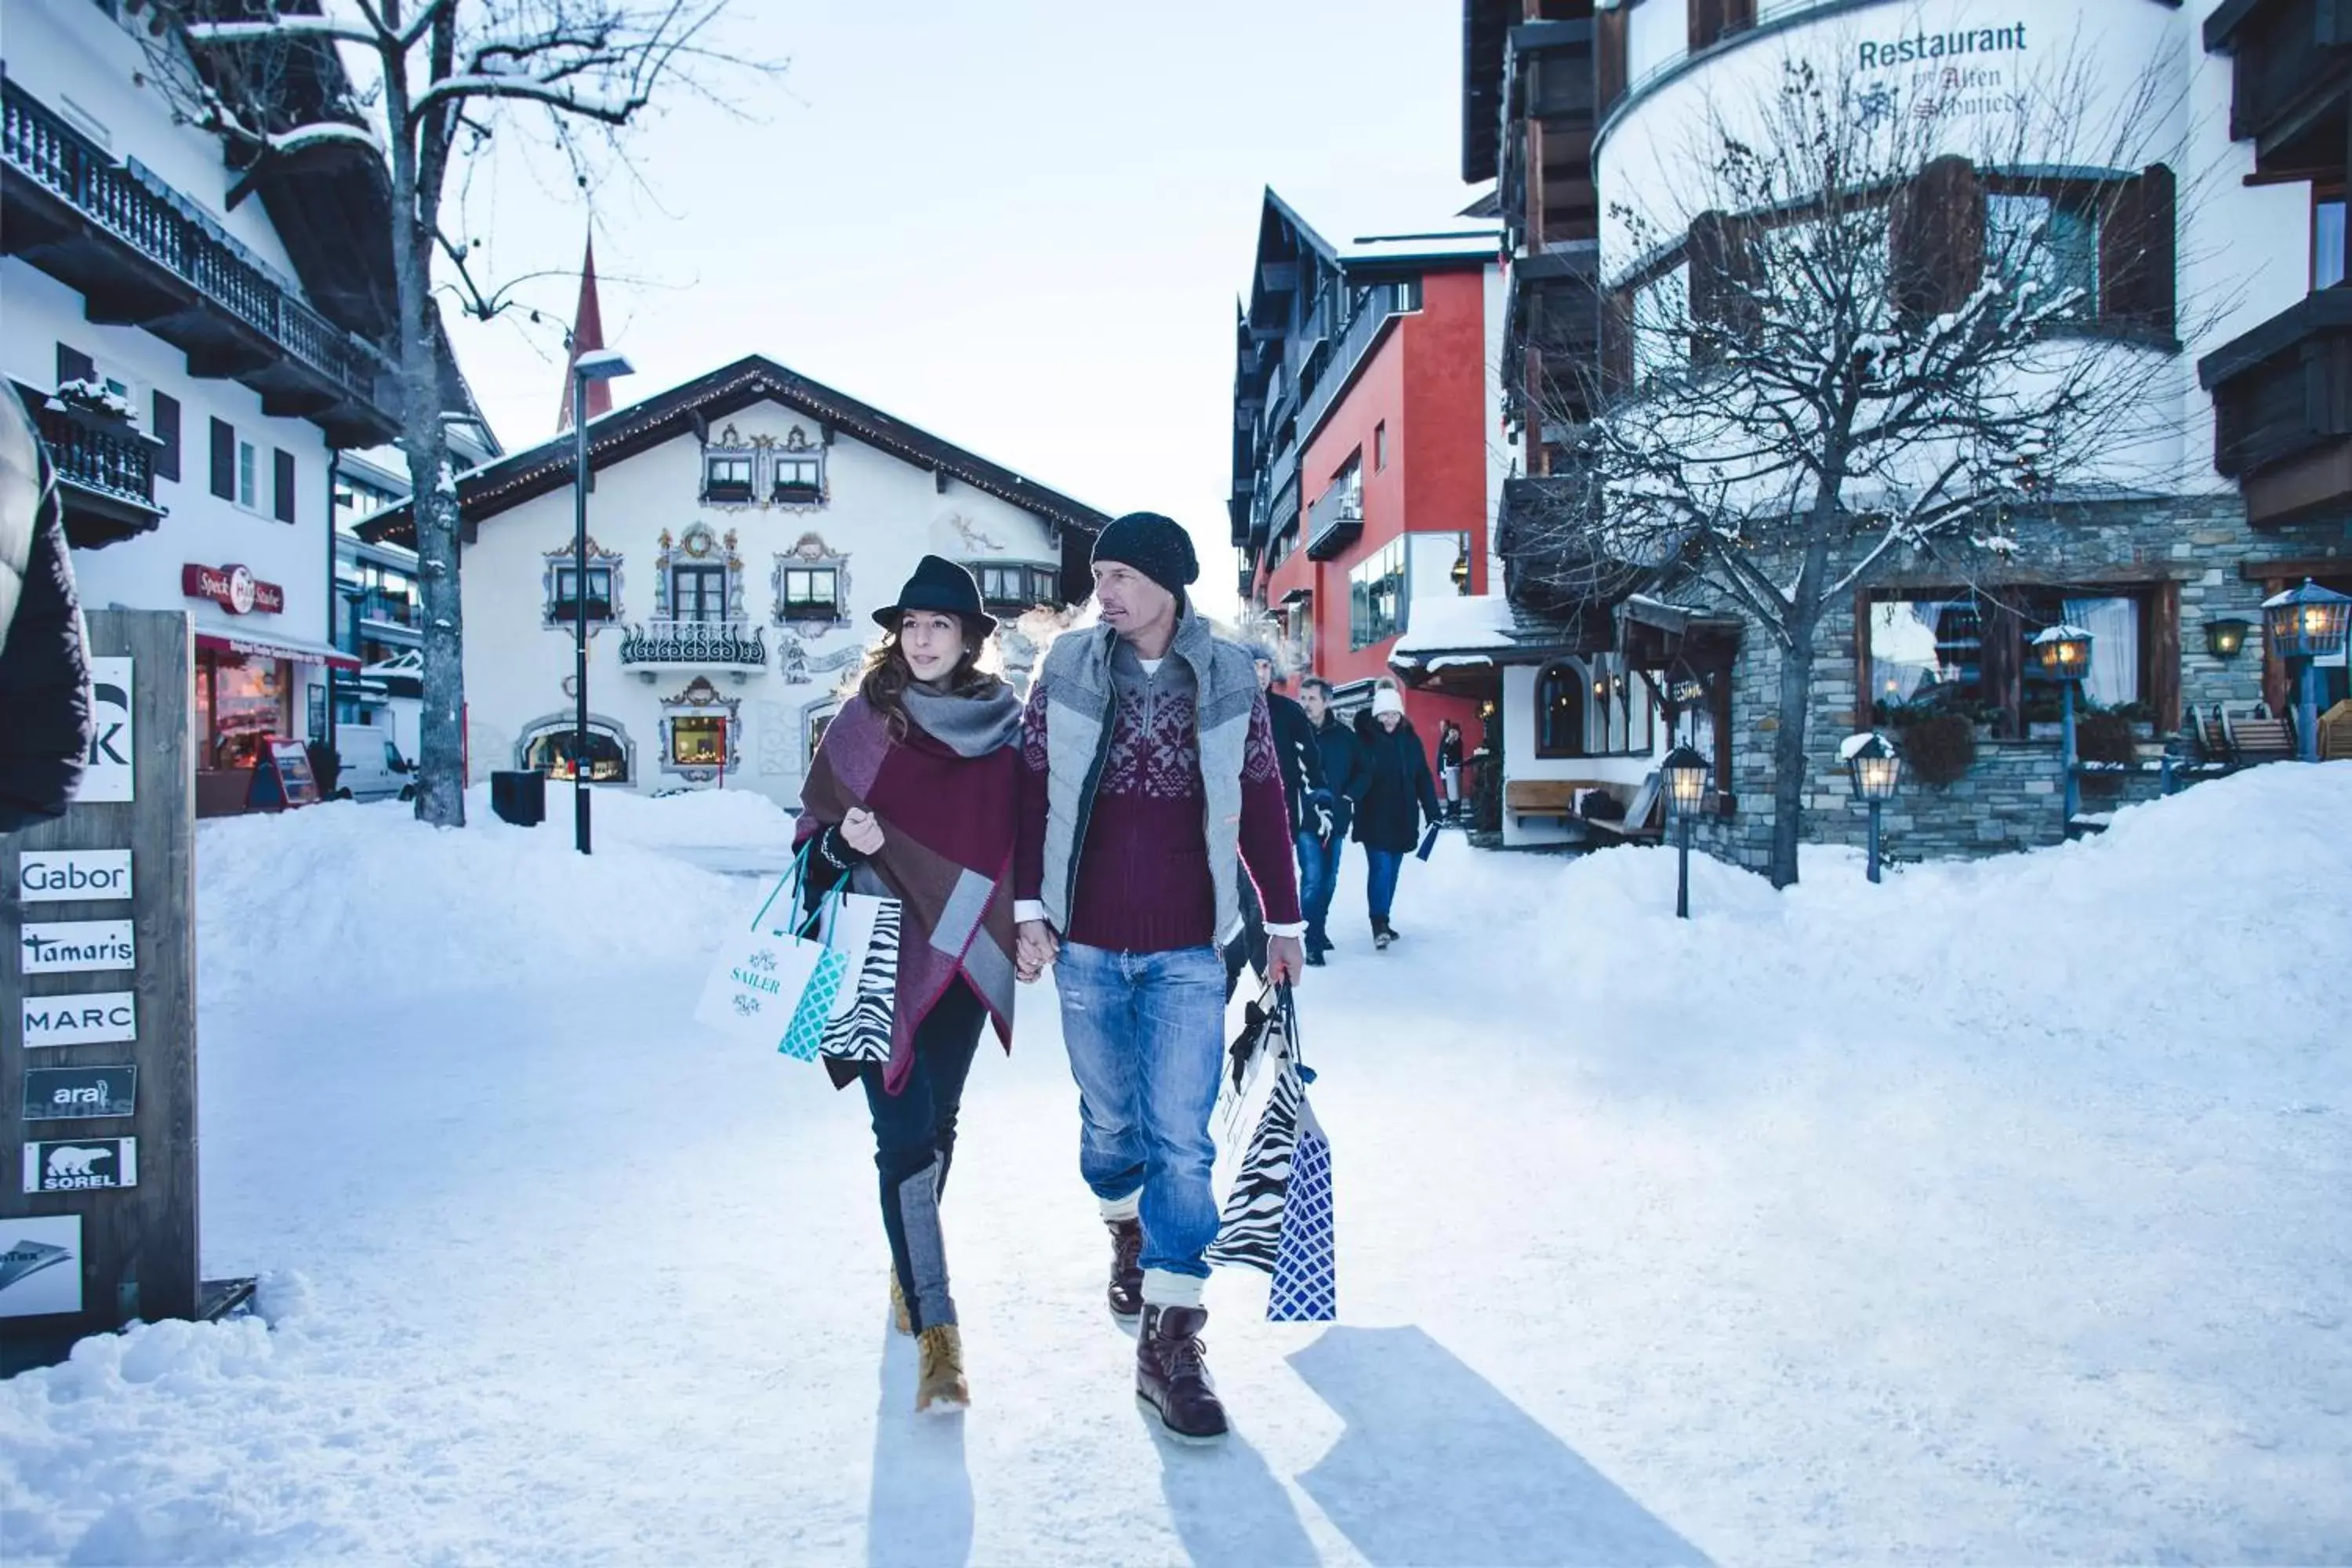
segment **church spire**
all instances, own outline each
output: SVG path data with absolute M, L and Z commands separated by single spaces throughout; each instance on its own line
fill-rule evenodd
M 581 286 L 571 338 L 571 350 L 562 390 L 558 433 L 569 430 L 572 424 L 572 372 L 581 355 L 605 347 L 601 322 L 601 312 L 593 258 L 593 232 L 587 240 L 581 277 Z M 609 382 L 595 379 L 586 386 L 586 414 L 591 420 L 609 412 L 613 404 Z

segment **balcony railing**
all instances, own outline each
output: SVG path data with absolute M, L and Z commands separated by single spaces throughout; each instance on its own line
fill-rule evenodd
M 1324 369 L 1301 402 L 1297 425 L 1302 437 L 1316 426 L 1353 373 L 1386 321 L 1405 310 L 1410 294 L 1400 285 L 1379 285 L 1370 289 L 1340 334 L 1326 359 Z
M 628 626 L 625 630 L 619 656 L 624 666 L 641 667 L 685 666 L 740 670 L 765 667 L 768 656 L 762 629 L 747 621 L 695 621 L 657 620 Z
M 1363 520 L 1361 490 L 1354 485 L 1334 485 L 1308 509 L 1305 550 L 1311 559 L 1327 560 L 1345 548 L 1360 534 Z
M 413 599 L 380 593 L 371 593 L 357 600 L 362 619 L 414 629 L 421 624 L 421 610 Z
M 299 293 L 182 195 L 135 162 L 121 165 L 12 79 L 0 80 L 0 159 L 142 256 L 170 271 L 216 305 L 394 423 L 401 417 L 398 401 L 382 385 L 393 367 L 373 345 L 331 323 L 300 300 Z
M 12 393 L 0 382 L 0 395 L 19 395 L 31 412 L 58 483 L 68 542 L 80 548 L 97 548 L 151 530 L 164 513 L 154 500 L 153 458 L 160 445 L 129 423 L 95 414 L 49 406 L 53 401 L 36 391 Z

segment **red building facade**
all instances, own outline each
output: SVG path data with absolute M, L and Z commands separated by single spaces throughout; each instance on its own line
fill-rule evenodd
M 1393 679 L 1388 658 L 1419 600 L 1486 592 L 1495 491 L 1488 340 L 1500 291 L 1496 238 L 1483 228 L 1356 241 L 1344 250 L 1328 244 L 1269 192 L 1261 227 L 1256 288 L 1240 327 L 1234 518 L 1246 599 L 1281 626 L 1294 671 L 1330 680 L 1343 710 L 1366 705 L 1377 682 Z M 1479 703 L 1467 698 L 1404 689 L 1408 716 L 1433 755 L 1443 720 L 1456 721 L 1473 749 L 1480 741 Z

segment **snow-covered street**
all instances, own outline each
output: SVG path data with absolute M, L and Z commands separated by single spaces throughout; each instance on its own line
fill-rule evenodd
M 1340 1324 L 1268 1326 L 1255 1277 L 1219 1277 L 1207 1338 L 1238 1431 L 1221 1450 L 1160 1440 L 1130 1395 L 1132 1345 L 1101 1307 L 1105 1237 L 1076 1171 L 1076 1115 L 1050 992 L 1025 992 L 1014 1055 L 976 1064 L 947 1213 L 976 1407 L 946 1421 L 911 1415 L 912 1351 L 891 1336 L 864 1106 L 805 1065 L 724 1047 L 688 1019 L 709 952 L 753 886 L 707 868 L 724 851 L 772 852 L 786 820 L 751 796 L 614 801 L 584 862 L 561 827 L 435 833 L 394 804 L 208 823 L 200 836 L 204 1215 L 207 1273 L 263 1275 L 262 1317 L 85 1342 L 69 1364 L 0 1384 L 0 1531 L 10 1563 L 278 1561 L 1023 1563 L 2352 1562 L 2352 1065 L 2342 990 L 2352 947 L 2352 765 L 2271 766 L 2122 815 L 2105 837 L 2030 857 L 1908 869 L 1871 889 L 1854 859 L 1815 848 L 1794 891 L 1696 859 L 1690 922 L 1673 921 L 1670 852 L 1619 848 L 1579 861 L 1475 853 L 1455 838 L 1404 874 L 1394 950 L 1370 952 L 1353 852 L 1333 925 L 1342 948 L 1301 995 L 1339 1198 Z

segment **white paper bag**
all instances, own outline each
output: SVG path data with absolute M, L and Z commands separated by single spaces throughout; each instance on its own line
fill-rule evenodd
M 829 950 L 824 942 L 793 934 L 793 927 L 802 922 L 799 868 L 797 865 L 762 900 L 752 918 L 737 925 L 719 946 L 694 1013 L 698 1022 L 738 1040 L 772 1049 L 790 1026 L 806 987 Z

